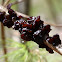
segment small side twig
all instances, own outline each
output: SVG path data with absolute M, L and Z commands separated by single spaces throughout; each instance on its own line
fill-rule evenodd
M 6 1 L 3 6 L 6 7 L 10 1 L 11 0 L 6 0 Z
M 62 53 L 57 49 L 55 48 L 57 47 L 55 47 L 51 44 L 46 41 L 44 41 L 44 44 L 48 46 L 50 48 L 55 51 L 61 55 L 62 55 Z
M 3 5 L 5 0 L 2 0 L 2 5 Z

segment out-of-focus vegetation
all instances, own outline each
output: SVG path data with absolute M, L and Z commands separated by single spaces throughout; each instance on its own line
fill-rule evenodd
M 5 43 L 7 43 L 6 47 L 8 51 L 8 54 L 4 55 L 5 56 L 0 57 L 1 60 L 2 58 L 1 62 L 3 59 L 3 58 L 8 57 L 8 61 L 11 62 L 39 62 L 37 61 L 41 62 L 44 61 L 42 62 L 46 61 L 45 62 L 47 61 L 44 56 L 45 54 L 46 56 L 46 51 L 44 49 L 40 49 L 38 48 L 38 44 L 34 43 L 36 42 L 31 41 L 24 43 L 26 44 L 15 42 L 14 40 L 8 39 L 7 38 L 7 42 Z M 12 49 L 11 50 L 11 48 L 12 48 Z

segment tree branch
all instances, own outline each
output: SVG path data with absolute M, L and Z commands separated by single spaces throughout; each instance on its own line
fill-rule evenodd
M 46 41 L 44 41 L 44 44 L 48 46 L 50 48 L 55 51 L 61 55 L 62 55 L 62 53 L 57 49 L 55 48 L 57 47 L 55 47 L 51 44 Z
M 4 54 L 7 54 L 6 43 L 5 39 L 5 35 L 3 23 L 1 23 L 1 31 L 2 43 L 3 50 Z M 2 0 L 2 5 L 4 5 L 5 0 Z M 9 62 L 7 60 L 7 57 L 5 57 L 5 62 Z
M 46 45 L 55 51 L 61 55 L 62 55 L 62 53 L 60 52 L 52 45 L 50 43 L 44 42 Z M 7 14 L 8 14 L 8 10 L 4 7 L 1 5 L 0 6 L 0 11 L 5 11 L 6 13 Z M 14 11 L 18 14 L 16 15 L 20 15 L 26 18 L 30 17 L 26 15 L 16 11 Z M 56 25 L 44 22 L 46 23 L 44 24 L 48 24 L 55 27 L 61 27 L 62 25 Z
M 6 9 L 4 6 L 0 5 L 0 11 L 5 11 L 6 13 L 7 15 L 8 13 L 7 7 Z M 48 24 L 55 27 L 62 27 L 62 25 L 59 24 L 59 25 L 52 24 L 45 21 L 43 22 L 46 24 Z M 15 11 L 17 14 L 17 15 L 21 15 L 26 18 L 30 17 L 29 16 L 19 12 Z
M 62 25 L 58 24 L 60 25 L 56 24 L 58 25 L 50 23 L 49 23 L 45 21 L 44 20 L 44 24 L 48 24 L 55 27 L 62 27 Z M 7 15 L 8 13 L 7 7 L 6 9 L 4 6 L 0 5 L 0 11 L 5 11 L 6 13 Z M 26 18 L 30 17 L 29 16 L 19 12 L 15 11 L 17 14 L 17 15 L 21 15 Z

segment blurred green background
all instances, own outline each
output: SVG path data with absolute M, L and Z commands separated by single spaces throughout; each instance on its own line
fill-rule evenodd
M 25 14 L 29 15 L 30 16 L 40 16 L 41 18 L 41 20 L 46 21 L 46 22 L 58 25 L 60 24 L 61 26 L 62 22 L 62 0 L 24 0 L 23 2 L 16 5 L 13 5 L 12 8 L 13 9 Z M 5 32 L 4 30 L 5 34 L 5 38 L 7 39 L 10 38 L 8 39 L 13 39 L 15 41 L 20 42 L 21 41 L 19 32 L 12 29 L 13 28 L 9 29 L 6 27 L 5 28 Z M 45 56 L 44 54 L 44 56 L 47 61 L 48 62 L 62 62 L 62 56 L 60 56 L 60 55 L 56 53 L 52 54 L 50 54 L 47 52 Z M 58 33 L 59 34 L 61 39 L 62 39 L 62 27 L 53 27 L 52 25 L 51 29 L 52 27 L 52 31 L 50 32 L 50 36 L 52 36 L 54 34 Z M 2 46 L 1 35 L 1 24 L 0 26 L 0 50 L 2 50 Z M 11 0 L 11 2 L 15 2 L 17 0 Z M 2 55 L 4 53 L 1 52 L 0 54 Z M 1 0 L 0 0 L 0 4 L 1 2 Z M 62 52 L 62 51 L 61 50 L 61 52 Z

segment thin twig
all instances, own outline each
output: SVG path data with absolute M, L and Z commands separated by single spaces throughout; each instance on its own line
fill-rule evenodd
M 10 1 L 11 0 L 6 0 L 6 1 L 3 6 L 6 7 Z
M 50 48 L 55 51 L 61 55 L 62 55 L 62 53 L 51 44 L 46 41 L 44 41 L 44 44 L 48 46 Z
M 2 5 L 3 5 L 5 0 L 2 0 Z

